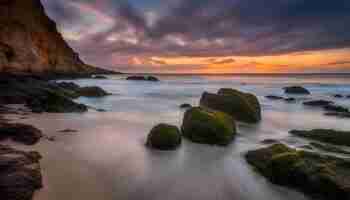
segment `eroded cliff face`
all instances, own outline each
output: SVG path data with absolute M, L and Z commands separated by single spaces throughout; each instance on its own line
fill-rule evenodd
M 46 14 L 43 6 L 39 0 L 0 0 L 0 72 L 11 72 L 46 73 L 94 73 L 97 69 L 84 64 L 80 59 L 77 53 L 72 50 L 64 40 L 61 35 L 57 30 L 55 22 L 50 19 Z

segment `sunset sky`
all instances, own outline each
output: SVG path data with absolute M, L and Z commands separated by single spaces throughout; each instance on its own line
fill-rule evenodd
M 55 20 L 64 37 L 87 63 L 125 72 L 192 73 L 261 73 L 350 72 L 350 0 L 344 0 L 131 0 L 127 1 L 119 0 L 42 0 L 49 16 Z

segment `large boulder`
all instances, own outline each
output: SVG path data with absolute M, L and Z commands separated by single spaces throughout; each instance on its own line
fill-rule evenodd
M 42 179 L 40 166 L 39 161 L 41 158 L 40 154 L 36 152 L 25 152 L 16 150 L 4 145 L 0 145 L 0 193 L 1 199 L 6 200 L 32 200 L 34 192 L 42 187 Z
M 348 131 L 340 131 L 329 129 L 316 129 L 312 130 L 291 130 L 290 133 L 296 136 L 307 138 L 327 143 L 329 143 L 337 145 L 341 145 L 350 146 L 350 132 Z
M 301 86 L 289 86 L 291 87 L 287 87 L 283 88 L 285 93 L 290 94 L 303 94 L 307 95 L 311 94 L 307 89 Z
M 171 150 L 175 149 L 180 146 L 182 140 L 180 131 L 176 126 L 165 124 L 160 124 L 156 126 L 150 131 L 150 132 L 148 136 L 146 145 L 152 148 L 158 149 L 161 150 Z
M 213 111 L 206 109 L 198 107 L 194 107 L 186 111 L 183 119 L 182 130 L 183 135 L 190 140 L 197 143 L 201 143 L 215 145 L 226 145 L 230 143 L 234 138 L 236 134 L 236 128 L 234 120 L 232 117 L 222 112 L 217 111 Z
M 15 141 L 18 142 L 28 145 L 33 145 L 37 143 L 40 139 L 42 136 L 42 132 L 38 129 L 30 125 L 22 124 L 20 124 L 0 123 L 0 140 L 10 138 Z
M 304 151 L 300 151 L 290 148 L 283 144 L 275 144 L 269 147 L 251 151 L 246 154 L 245 157 L 249 164 L 253 165 L 258 171 L 273 183 L 296 188 L 306 193 L 311 195 L 317 199 L 350 199 L 350 189 L 349 185 L 350 181 L 350 161 L 331 156 L 326 156 L 314 153 Z
M 240 92 L 240 91 L 232 89 L 220 89 L 218 94 L 214 94 L 205 92 L 202 96 L 200 102 L 200 106 L 207 108 L 224 112 L 232 116 L 237 120 L 250 123 L 255 123 L 261 121 L 261 109 L 260 104 L 256 96 L 252 94 Z

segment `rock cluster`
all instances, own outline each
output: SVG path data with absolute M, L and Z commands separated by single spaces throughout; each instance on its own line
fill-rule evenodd
M 283 88 L 285 93 L 288 94 L 302 94 L 307 95 L 311 94 L 307 89 L 301 86 L 289 86 L 291 87 L 287 87 Z
M 28 145 L 32 145 L 38 142 L 42 136 L 42 132 L 38 129 L 30 125 L 21 124 L 1 123 L 0 124 L 0 141 L 4 139 L 10 138 L 14 141 L 22 143 Z

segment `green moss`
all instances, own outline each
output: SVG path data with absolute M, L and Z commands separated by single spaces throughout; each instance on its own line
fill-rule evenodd
M 159 124 L 153 128 L 148 136 L 147 141 L 147 146 L 158 149 L 163 150 L 171 150 L 177 148 L 181 143 L 181 135 L 180 131 L 176 126 L 165 124 Z
M 182 128 L 184 136 L 193 141 L 193 142 L 209 144 L 223 145 L 227 145 L 233 140 L 236 133 L 236 129 L 235 124 L 233 118 L 228 115 L 224 113 L 215 111 L 211 111 L 198 107 L 194 107 L 186 112 L 184 118 Z
M 246 122 L 251 123 L 255 123 L 261 120 L 261 111 L 260 104 L 258 100 L 255 95 L 241 92 L 237 90 L 226 88 L 224 88 L 219 90 L 218 94 L 203 93 L 200 103 L 201 106 L 220 111 L 224 112 L 232 116 L 237 120 Z

